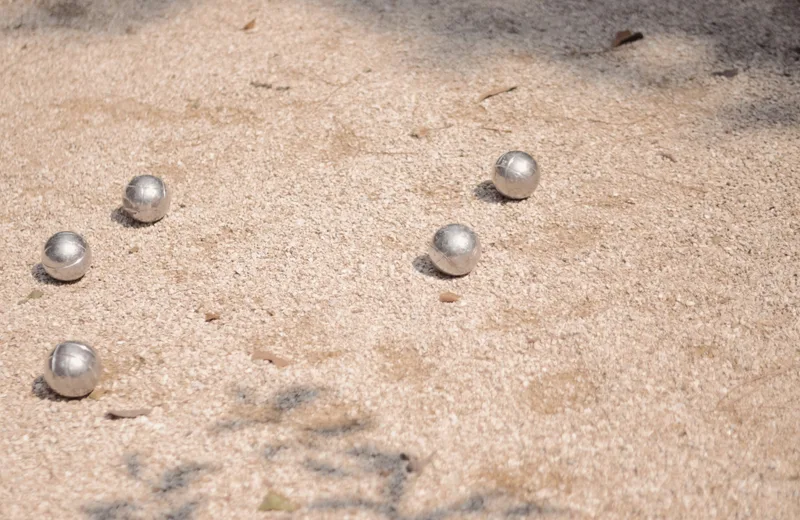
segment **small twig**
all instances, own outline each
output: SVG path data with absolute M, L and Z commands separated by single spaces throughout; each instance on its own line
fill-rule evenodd
M 321 107 L 327 104 L 334 95 L 340 90 L 344 87 L 357 80 L 357 79 L 363 74 L 359 72 L 350 80 L 337 86 L 338 87 L 334 88 L 326 98 L 316 105 L 317 108 Z
M 477 102 L 480 103 L 489 98 L 505 93 L 511 92 L 517 89 L 517 85 L 512 86 L 496 88 L 485 93 L 480 96 Z
M 439 127 L 429 127 L 421 126 L 417 128 L 410 133 L 410 136 L 417 139 L 421 139 L 428 136 L 431 132 L 443 130 L 450 128 L 453 124 L 449 124 Z
M 759 385 L 767 382 L 784 374 L 794 368 L 796 367 L 793 364 L 768 374 L 763 374 L 752 379 L 744 382 L 736 386 L 726 393 L 726 395 L 720 398 L 714 410 L 719 410 L 723 409 L 730 410 L 735 409 L 735 404 L 742 400 L 752 393 L 752 391 L 746 392 L 737 399 L 731 399 L 731 395 L 735 392 L 739 390 L 750 386 Z M 722 406 L 725 401 L 725 407 Z
M 605 54 L 611 50 L 609 49 L 590 50 L 576 49 L 572 49 L 565 53 L 566 56 L 571 57 L 582 57 Z
M 143 408 L 141 409 L 121 409 L 109 410 L 106 415 L 106 417 L 113 420 L 122 419 L 131 419 L 143 416 L 149 415 L 153 408 Z
M 672 162 L 673 163 L 677 163 L 677 159 L 671 154 L 666 152 L 658 152 L 659 156 Z
M 404 156 L 417 155 L 412 152 L 401 152 L 379 151 L 368 150 L 357 148 L 360 153 L 367 155 L 377 155 L 400 156 Z
M 621 173 L 635 176 L 651 181 L 669 185 L 677 187 L 681 189 L 692 191 L 699 193 L 705 194 L 706 190 L 696 187 L 687 185 L 674 181 L 660 179 L 653 177 L 640 173 L 632 171 L 618 170 Z
M 512 130 L 503 129 L 491 127 L 483 126 L 478 127 L 480 128 L 488 131 L 492 131 L 498 133 L 512 133 Z

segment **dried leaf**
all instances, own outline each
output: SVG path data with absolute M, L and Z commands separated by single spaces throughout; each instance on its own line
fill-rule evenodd
M 264 512 L 271 511 L 278 511 L 293 512 L 299 509 L 299 506 L 291 501 L 286 497 L 278 493 L 271 491 L 269 491 L 265 496 L 261 504 L 258 508 L 258 511 Z
M 248 31 L 254 29 L 256 24 L 256 19 L 253 19 L 243 26 L 242 30 L 244 31 Z
M 409 458 L 409 461 L 407 467 L 407 471 L 411 473 L 421 473 L 428 465 L 433 459 L 435 452 L 424 458 L 413 457 Z
M 452 303 L 458 301 L 462 296 L 449 291 L 445 291 L 439 295 L 439 301 L 446 303 Z
M 215 312 L 206 312 L 205 315 L 205 321 L 208 322 L 214 321 L 219 319 L 220 318 L 220 314 Z
M 291 364 L 291 361 L 288 360 L 275 355 L 269 352 L 261 350 L 257 350 L 252 353 L 251 360 L 264 360 L 268 361 L 274 365 L 278 368 L 283 368 Z
M 88 398 L 94 400 L 98 400 L 104 396 L 105 395 L 111 393 L 109 390 L 99 387 L 97 387 L 89 394 Z
M 712 72 L 712 76 L 728 78 L 732 78 L 738 75 L 739 71 L 735 68 L 731 69 L 727 69 L 722 71 Z
M 416 129 L 412 131 L 410 135 L 415 138 L 420 139 L 421 139 L 429 135 L 430 131 L 430 129 L 426 127 L 422 126 L 421 126 Z
M 612 44 L 612 48 L 614 48 L 640 40 L 644 38 L 643 33 L 639 32 L 634 33 L 629 30 L 625 30 L 617 32 L 614 39 Z
M 658 152 L 659 156 L 672 162 L 673 163 L 677 163 L 677 159 L 671 154 L 666 152 Z
M 705 345 L 701 345 L 694 348 L 694 353 L 696 357 L 701 358 L 713 359 L 715 356 L 715 349 L 713 346 Z
M 145 408 L 141 409 L 133 409 L 125 410 L 121 409 L 117 410 L 109 410 L 106 415 L 107 418 L 114 420 L 118 419 L 133 418 L 149 415 L 152 410 L 151 408 Z
M 369 426 L 368 420 L 357 418 L 340 418 L 332 417 L 315 418 L 310 421 L 305 421 L 305 429 L 310 432 L 323 437 L 339 437 L 348 435 L 363 430 Z
M 488 131 L 492 131 L 498 133 L 512 133 L 512 130 L 499 128 L 484 126 L 479 127 L 481 128 Z
M 35 289 L 29 293 L 26 297 L 22 299 L 17 302 L 19 304 L 23 304 L 30 300 L 38 299 L 44 296 L 44 292 L 38 289 Z
M 478 103 L 480 103 L 487 99 L 501 94 L 510 92 L 516 90 L 519 86 L 514 85 L 511 86 L 496 88 L 486 92 L 479 97 Z

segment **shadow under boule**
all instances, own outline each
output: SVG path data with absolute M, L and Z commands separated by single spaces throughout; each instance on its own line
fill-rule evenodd
M 114 222 L 126 228 L 135 228 L 135 229 L 147 227 L 151 224 L 139 222 L 131 217 L 123 210 L 122 205 L 113 210 L 110 215 L 110 219 Z
M 54 391 L 47 383 L 43 374 L 35 378 L 32 384 L 32 394 L 41 400 L 56 401 L 68 401 L 77 400 L 81 398 L 70 398 L 62 396 Z
M 418 272 L 426 276 L 442 280 L 448 280 L 460 277 L 444 274 L 435 267 L 428 254 L 422 254 L 415 258 L 412 263 L 413 268 Z

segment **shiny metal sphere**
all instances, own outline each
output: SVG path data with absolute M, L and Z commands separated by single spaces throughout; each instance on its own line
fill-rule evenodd
M 468 274 L 476 265 L 480 257 L 481 249 L 480 242 L 477 235 L 469 227 L 459 224 L 450 224 L 439 229 L 435 234 L 429 247 L 429 257 L 434 266 L 443 273 L 453 276 L 462 276 Z
M 532 195 L 540 182 L 540 172 L 536 161 L 527 153 L 519 151 L 511 151 L 502 155 L 496 162 L 492 180 L 497 190 L 506 197 L 513 199 L 525 199 Z
M 52 390 L 65 397 L 80 397 L 90 394 L 98 383 L 102 373 L 102 364 L 96 352 L 91 346 L 75 341 L 68 341 L 59 344 L 52 350 L 46 362 L 44 376 L 45 380 Z
M 123 210 L 132 218 L 140 222 L 147 223 L 156 222 L 165 216 L 170 206 L 171 194 L 166 185 L 160 178 L 150 175 L 143 175 L 132 178 L 126 187 L 123 199 Z
M 68 231 L 64 231 L 55 234 L 49 238 L 42 250 L 42 265 L 49 276 L 61 281 L 75 281 L 84 276 L 90 267 L 92 258 L 90 246 L 79 234 Z

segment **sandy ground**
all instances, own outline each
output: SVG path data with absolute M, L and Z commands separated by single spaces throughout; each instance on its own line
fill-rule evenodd
M 1 0 L 0 5 L 0 231 L 3 236 L 0 290 L 0 517 L 7 519 L 238 518 L 800 518 L 800 4 L 797 0 L 655 1 L 272 0 L 268 1 Z M 78 401 L 57 400 L 40 382 L 44 358 L 56 342 L 81 338 L 97 348 L 108 370 L 94 395 Z M 468 278 L 446 279 L 433 275 L 424 256 L 427 241 L 438 227 L 452 221 L 473 225 L 485 245 L 481 264 Z M 83 233 L 94 249 L 94 267 L 78 284 L 53 284 L 38 269 L 40 247 L 51 233 L 67 229 Z M 505 204 L 486 182 L 492 162 L 508 149 L 526 149 L 541 162 L 543 181 L 531 200 Z M 126 180 L 143 172 L 162 176 L 174 190 L 173 208 L 163 222 L 137 227 L 117 213 Z M 257 511 L 270 491 L 299 507 L 293 514 Z M 615 32 L 625 29 L 644 32 L 643 40 L 609 51 Z M 111 421 L 108 410 L 152 408 L 148 416 Z M 250 358 L 259 349 L 286 359 L 288 367 Z M 462 296 L 455 304 L 438 301 L 443 290 Z M 486 92 L 515 86 L 515 90 L 479 101 Z

